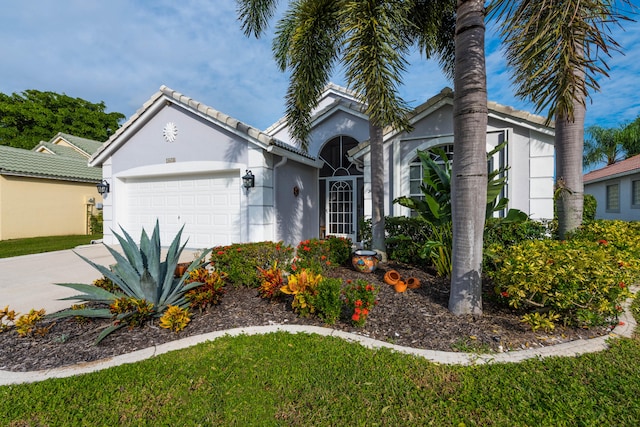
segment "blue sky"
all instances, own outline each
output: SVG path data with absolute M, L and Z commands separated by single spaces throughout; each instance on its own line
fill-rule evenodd
M 259 40 L 244 37 L 237 20 L 234 0 L 133 1 L 127 0 L 31 0 L 4 2 L 0 16 L 0 92 L 7 94 L 32 89 L 61 93 L 95 102 L 105 101 L 108 111 L 118 111 L 129 117 L 164 84 L 171 88 L 258 128 L 265 129 L 283 115 L 288 76 L 278 70 L 272 58 L 270 34 Z M 601 78 L 601 92 L 594 94 L 588 106 L 586 125 L 619 126 L 640 116 L 640 97 L 638 93 L 640 70 L 640 23 L 625 23 L 625 31 L 616 31 L 615 36 L 627 55 L 616 54 L 609 60 L 610 78 Z M 442 75 L 435 61 L 427 61 L 416 52 L 410 57 L 411 65 L 405 75 L 401 95 L 414 107 L 446 87 L 454 85 Z M 515 98 L 496 38 L 490 27 L 487 34 L 487 75 L 490 100 L 517 108 L 532 111 L 531 106 Z M 338 84 L 345 84 L 338 72 L 332 80 Z

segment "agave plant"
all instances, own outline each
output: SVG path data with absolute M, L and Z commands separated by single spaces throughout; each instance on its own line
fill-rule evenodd
M 200 281 L 184 284 L 191 271 L 202 264 L 202 261 L 210 251 L 205 251 L 191 263 L 188 269 L 179 277 L 175 277 L 175 270 L 186 244 L 179 246 L 183 229 L 179 231 L 168 249 L 165 260 L 161 261 L 161 251 L 159 225 L 157 221 L 150 238 L 143 229 L 139 246 L 121 226 L 123 236 L 114 233 L 120 244 L 124 255 L 109 246 L 105 245 L 117 263 L 109 268 L 97 264 L 82 255 L 76 254 L 96 269 L 117 286 L 117 291 L 111 292 L 93 285 L 73 283 L 57 284 L 83 292 L 79 295 L 63 298 L 68 300 L 91 301 L 110 305 L 123 296 L 145 301 L 152 304 L 151 316 L 160 317 L 169 306 L 186 307 L 188 303 L 185 298 L 185 292 L 201 285 Z M 112 318 L 114 313 L 108 308 L 89 308 L 78 310 L 67 310 L 48 316 L 55 318 L 74 316 L 81 316 L 99 318 Z M 113 324 L 98 336 L 96 344 L 112 332 L 127 324 L 127 319 L 137 313 L 129 311 L 115 315 Z

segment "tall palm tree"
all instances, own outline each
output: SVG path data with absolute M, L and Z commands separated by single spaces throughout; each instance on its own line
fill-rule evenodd
M 486 204 L 486 191 L 477 191 L 487 186 L 486 148 L 486 136 L 488 116 L 484 40 L 485 36 L 484 11 L 484 0 L 458 0 L 456 18 L 454 84 L 454 158 L 452 172 L 452 203 L 453 233 L 451 289 L 449 303 L 449 309 L 455 314 L 482 315 L 481 285 L 481 272 L 484 224 Z
M 632 1 L 626 0 L 493 0 L 491 14 L 501 22 L 501 32 L 506 48 L 508 66 L 514 70 L 513 79 L 517 86 L 516 96 L 532 101 L 538 112 L 548 109 L 548 120 L 555 116 L 556 187 L 559 234 L 561 238 L 581 224 L 583 203 L 582 159 L 584 140 L 584 123 L 586 111 L 586 100 L 590 91 L 599 89 L 597 76 L 608 76 L 605 58 L 621 48 L 612 37 L 610 29 L 612 24 L 618 24 L 627 18 L 620 7 L 633 8 Z
M 449 46 L 443 33 L 433 34 L 432 29 L 445 29 L 447 5 L 451 0 L 436 2 L 436 13 L 425 13 L 428 1 L 380 0 L 297 0 L 289 2 L 289 9 L 278 23 L 273 48 L 276 59 L 282 71 L 291 70 L 290 82 L 286 97 L 286 114 L 292 135 L 305 149 L 310 130 L 311 112 L 317 107 L 319 98 L 330 77 L 334 64 L 341 62 L 344 66 L 348 86 L 362 95 L 370 123 L 371 188 L 372 200 L 372 247 L 386 259 L 384 214 L 384 196 L 383 127 L 389 126 L 408 131 L 407 105 L 398 94 L 397 88 L 401 83 L 409 47 L 417 41 L 428 56 L 437 49 Z M 274 13 L 277 0 L 238 0 L 238 13 L 246 35 L 261 36 Z
M 425 55 L 438 57 L 445 72 L 454 76 L 454 134 L 456 149 L 454 156 L 453 213 L 453 267 L 449 308 L 456 314 L 482 314 L 481 281 L 482 240 L 487 195 L 476 190 L 486 186 L 486 141 L 487 107 L 484 49 L 484 9 L 482 0 L 350 0 L 298 0 L 290 2 L 290 8 L 278 25 L 274 50 L 281 69 L 292 69 L 287 98 L 287 118 L 292 128 L 292 134 L 304 144 L 310 129 L 310 117 L 335 62 L 342 60 L 346 67 L 347 79 L 352 87 L 363 94 L 371 121 L 370 133 L 372 172 L 374 177 L 383 177 L 381 126 L 392 125 L 401 129 L 405 127 L 405 104 L 396 94 L 405 63 L 404 57 L 411 43 L 416 43 Z M 238 0 L 238 12 L 246 35 L 261 36 L 274 13 L 277 0 Z M 384 248 L 384 219 L 382 202 L 373 200 L 373 249 Z M 384 191 L 380 180 L 372 182 L 372 194 L 381 196 Z M 453 59 L 455 34 L 455 64 Z

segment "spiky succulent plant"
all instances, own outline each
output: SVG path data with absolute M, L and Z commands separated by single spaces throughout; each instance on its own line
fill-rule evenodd
M 202 284 L 198 282 L 184 284 L 191 270 L 201 265 L 209 251 L 205 251 L 191 263 L 188 269 L 179 277 L 175 277 L 175 270 L 186 244 L 179 246 L 183 228 L 179 231 L 167 251 L 165 261 L 161 260 L 161 250 L 159 224 L 157 221 L 150 238 L 143 229 L 139 246 L 121 226 L 123 236 L 114 233 L 120 244 L 123 254 L 109 246 L 105 245 L 117 263 L 109 268 L 97 264 L 80 254 L 75 253 L 118 286 L 114 293 L 90 284 L 67 283 L 58 285 L 74 289 L 83 293 L 63 299 L 70 300 L 91 301 L 110 305 L 123 296 L 145 301 L 153 305 L 151 315 L 159 318 L 169 306 L 185 307 L 187 303 L 184 293 Z M 135 315 L 135 311 L 114 314 L 109 308 L 88 308 L 80 310 L 67 310 L 52 314 L 48 317 L 57 318 L 73 316 L 81 316 L 99 318 L 114 318 L 113 324 L 98 336 L 96 343 L 117 329 L 127 324 L 127 319 Z

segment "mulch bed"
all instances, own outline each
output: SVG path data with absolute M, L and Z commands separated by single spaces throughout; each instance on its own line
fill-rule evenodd
M 520 350 L 605 335 L 611 330 L 607 327 L 587 329 L 557 327 L 552 333 L 534 332 L 520 321 L 520 314 L 499 303 L 493 295 L 490 284 L 486 283 L 483 301 L 483 316 L 476 318 L 469 316 L 456 316 L 448 311 L 449 281 L 434 276 L 433 272 L 389 262 L 371 274 L 361 273 L 347 267 L 338 267 L 326 275 L 354 280 L 361 278 L 380 286 L 379 303 L 371 312 L 364 328 L 353 327 L 346 318 L 329 327 L 362 335 L 402 346 L 447 351 L 495 352 Z M 47 369 L 103 359 L 194 335 L 240 327 L 285 324 L 325 326 L 317 317 L 301 318 L 294 313 L 286 301 L 275 303 L 259 298 L 255 289 L 228 287 L 220 304 L 201 313 L 195 312 L 187 328 L 177 333 L 160 328 L 156 322 L 132 329 L 120 329 L 106 338 L 98 345 L 94 344 L 96 337 L 109 323 L 105 320 L 91 320 L 80 322 L 72 318 L 55 321 L 47 335 L 40 337 L 20 337 L 12 330 L 0 334 L 0 369 L 20 372 Z M 403 278 L 417 277 L 422 285 L 419 289 L 398 293 L 382 279 L 388 269 L 396 269 Z

